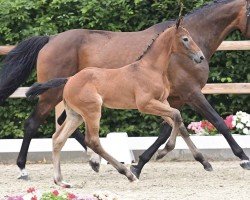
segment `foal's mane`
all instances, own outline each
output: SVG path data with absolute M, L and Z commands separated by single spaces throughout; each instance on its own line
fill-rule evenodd
M 200 7 L 195 9 L 192 11 L 186 14 L 184 17 L 188 17 L 192 15 L 199 14 L 202 12 L 204 12 L 205 9 L 213 8 L 214 6 L 218 6 L 218 4 L 226 4 L 231 2 L 235 0 L 216 0 L 206 3 Z M 164 30 L 156 35 L 151 41 L 143 52 L 136 60 L 137 61 L 138 61 L 143 58 L 146 53 L 148 52 L 154 42 L 159 36 L 162 33 L 170 27 L 172 26 L 167 27 L 165 30 Z M 169 21 L 175 21 L 174 19 L 170 19 Z
M 154 42 L 159 36 L 159 35 L 165 31 L 166 29 L 161 32 L 157 34 L 156 35 L 151 41 L 148 45 L 147 47 L 143 52 L 136 60 L 137 61 L 138 61 L 144 57 L 144 56 L 149 50 Z

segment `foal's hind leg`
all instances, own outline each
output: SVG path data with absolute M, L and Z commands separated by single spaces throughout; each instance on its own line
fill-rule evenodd
M 53 134 L 53 155 L 54 175 L 54 182 L 58 185 L 64 187 L 70 187 L 70 185 L 64 182 L 63 183 L 63 178 L 61 173 L 60 162 L 60 152 L 65 143 L 67 139 L 77 128 L 83 121 L 81 116 L 72 110 L 68 108 L 67 113 L 68 114 L 66 120 L 63 124 L 59 129 L 58 131 Z
M 77 128 L 72 135 L 84 148 L 88 153 L 89 156 L 90 154 L 89 164 L 91 167 L 95 172 L 99 172 L 100 167 L 101 159 L 99 155 L 92 151 L 87 151 L 87 147 L 84 140 L 85 140 L 85 134 L 80 132 L 79 128 L 78 130 Z M 59 125 L 62 125 L 66 118 L 66 111 L 64 110 L 62 114 L 59 117 L 57 121 Z

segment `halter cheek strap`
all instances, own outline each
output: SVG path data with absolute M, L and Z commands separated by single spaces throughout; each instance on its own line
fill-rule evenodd
M 249 21 L 250 21 L 250 5 L 249 1 L 247 1 L 246 6 L 246 18 L 247 16 L 246 29 L 245 34 L 247 34 Z

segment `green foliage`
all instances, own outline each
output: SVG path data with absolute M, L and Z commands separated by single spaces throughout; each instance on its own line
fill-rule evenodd
M 14 44 L 23 40 L 28 37 L 36 35 L 51 35 L 71 29 L 78 28 L 99 29 L 117 31 L 135 31 L 144 29 L 154 24 L 170 19 L 174 19 L 178 16 L 179 10 L 178 1 L 174 0 L 145 1 L 141 0 L 106 0 L 104 1 L 94 0 L 0 0 L 0 45 Z M 104 109 L 101 124 L 101 134 L 102 136 L 111 131 L 127 131 L 131 136 L 158 135 L 161 119 L 157 117 L 141 114 L 136 111 L 123 111 Z M 250 78 L 248 65 L 250 57 L 249 52 L 237 52 L 217 52 L 211 62 L 210 75 L 209 82 L 249 82 Z M 6 102 L 4 107 L 0 107 L 0 138 L 18 138 L 23 136 L 23 125 L 24 121 L 29 115 L 34 108 L 35 102 L 30 103 L 25 99 L 10 99 Z M 234 113 L 239 110 L 245 111 L 249 110 L 249 98 L 245 95 L 209 95 L 208 99 L 214 106 L 219 113 L 223 115 Z M 52 114 L 47 120 L 40 130 L 39 137 L 50 137 L 54 129 L 54 115 Z M 184 5 L 184 14 L 194 9 L 199 7 L 210 0 L 195 0 L 193 1 L 183 1 Z M 190 108 L 185 107 L 182 112 L 185 122 L 199 119 Z M 28 86 L 35 82 L 36 73 L 34 73 L 24 85 Z M 228 38 L 233 40 L 242 39 L 237 31 Z

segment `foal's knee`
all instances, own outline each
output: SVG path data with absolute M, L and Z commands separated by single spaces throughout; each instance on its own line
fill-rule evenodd
M 55 152 L 60 151 L 64 141 L 63 139 L 59 137 L 55 137 L 55 135 L 54 133 L 52 137 L 53 147 L 53 151 L 57 151 Z
M 175 147 L 175 142 L 172 141 L 168 141 L 165 147 L 165 148 L 168 152 L 172 151 Z
M 175 123 L 181 124 L 182 122 L 183 121 L 179 110 L 175 109 L 174 108 L 173 115 L 173 119 Z
M 85 138 L 85 142 L 87 146 L 91 148 L 91 149 L 95 151 L 99 146 L 100 145 L 99 138 L 97 137 L 90 137 L 86 136 Z

